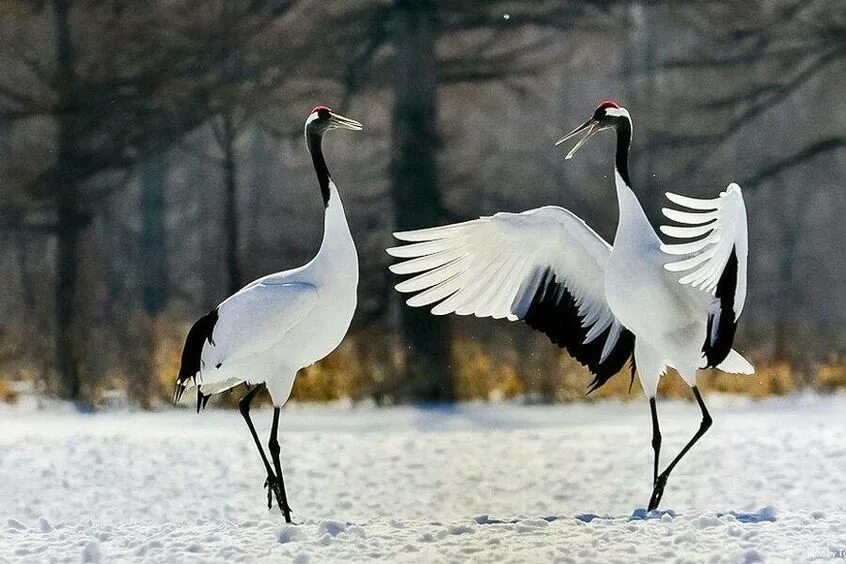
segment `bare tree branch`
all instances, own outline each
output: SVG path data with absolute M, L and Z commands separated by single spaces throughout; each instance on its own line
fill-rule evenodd
M 808 161 L 819 157 L 823 155 L 840 149 L 846 147 L 846 137 L 840 136 L 838 137 L 831 137 L 817 141 L 807 146 L 795 153 L 780 159 L 743 180 L 743 185 L 752 187 L 757 186 L 766 181 Z

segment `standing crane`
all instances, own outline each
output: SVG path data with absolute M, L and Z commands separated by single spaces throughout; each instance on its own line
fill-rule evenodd
M 519 213 L 501 213 L 461 223 L 393 234 L 408 244 L 388 249 L 388 254 L 404 260 L 389 267 L 396 275 L 415 275 L 396 285 L 398 292 L 413 294 L 406 302 L 411 307 L 432 306 L 433 315 L 456 314 L 519 320 L 544 333 L 594 374 L 589 393 L 603 385 L 631 359 L 651 409 L 653 432 L 653 489 L 647 510 L 657 509 L 670 473 L 713 423 L 696 383 L 697 370 L 712 367 L 731 373 L 752 374 L 754 368 L 732 348 L 737 322 L 745 302 L 747 273 L 747 227 L 745 206 L 739 185 L 733 183 L 715 199 L 697 199 L 667 192 L 666 197 L 680 209 L 663 208 L 663 214 L 675 224 L 661 226 L 661 232 L 679 241 L 665 245 L 652 228 L 631 185 L 627 165 L 633 127 L 629 112 L 612 101 L 602 101 L 591 118 L 558 141 L 556 145 L 582 135 L 565 159 L 570 159 L 597 131 L 615 130 L 617 139 L 614 167 L 619 220 L 612 247 L 575 214 L 561 207 L 547 206 Z M 700 428 L 662 473 L 658 474 L 661 437 L 655 400 L 658 384 L 668 367 L 674 367 L 691 388 L 702 414 Z
M 312 159 L 324 205 L 324 233 L 319 251 L 311 261 L 299 268 L 267 275 L 247 285 L 198 320 L 189 331 L 183 349 L 174 397 L 177 402 L 187 390 L 196 391 L 197 412 L 207 404 L 209 397 L 243 383 L 247 383 L 248 391 L 239 402 L 239 407 L 261 456 L 267 475 L 266 481 L 268 509 L 272 508 L 273 496 L 289 524 L 291 511 L 286 495 L 280 459 L 280 448 L 277 436 L 280 410 L 289 398 L 298 371 L 327 356 L 339 345 L 347 332 L 357 305 L 358 258 L 337 187 L 330 174 L 323 155 L 322 142 L 325 133 L 333 129 L 362 130 L 361 123 L 337 114 L 324 105 L 313 107 L 305 123 L 305 142 Z M 272 466 L 262 447 L 249 413 L 251 401 L 264 389 L 268 391 L 273 404 L 273 418 L 268 446 L 272 459 Z

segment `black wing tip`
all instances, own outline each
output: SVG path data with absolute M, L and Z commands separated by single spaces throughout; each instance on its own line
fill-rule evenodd
M 552 268 L 545 268 L 537 288 L 523 319 L 529 326 L 546 334 L 552 343 L 564 349 L 577 361 L 594 374 L 594 380 L 590 383 L 587 394 L 591 393 L 602 386 L 622 369 L 626 362 L 632 355 L 634 347 L 634 334 L 622 327 L 617 342 L 605 359 L 601 361 L 604 344 L 613 326 L 609 326 L 605 331 L 589 343 L 584 342 L 588 330 L 581 325 L 583 317 L 580 313 L 574 297 L 567 287 L 564 280 L 559 281 Z
M 637 368 L 636 367 L 636 361 L 633 353 L 630 358 L 630 382 L 628 390 L 628 393 L 630 396 L 633 385 L 636 373 Z
M 589 385 L 587 390 L 584 396 L 589 396 L 595 391 L 601 387 L 607 380 L 601 381 L 597 375 Z
M 181 382 L 177 381 L 176 385 L 175 385 L 171 400 L 174 405 L 177 405 L 181 400 L 183 396 L 185 390 L 185 386 Z
M 738 268 L 738 262 L 735 245 L 730 254 L 716 287 L 715 296 L 720 302 L 719 316 L 716 317 L 717 325 L 715 338 L 713 339 L 715 315 L 709 314 L 706 329 L 707 333 L 702 349 L 706 359 L 706 367 L 713 368 L 722 363 L 731 351 L 737 327 L 737 321 L 735 320 L 734 301 L 737 286 Z
M 588 367 L 594 376 L 594 378 L 590 383 L 586 395 L 589 395 L 606 384 L 614 376 L 620 372 L 620 369 L 609 371 L 603 368 L 600 372 L 595 371 Z
M 588 389 L 585 395 L 589 395 L 606 384 L 611 378 L 619 372 L 619 370 L 611 371 L 604 367 L 591 368 L 587 363 L 582 362 L 581 364 L 587 368 L 594 377 L 588 386 Z

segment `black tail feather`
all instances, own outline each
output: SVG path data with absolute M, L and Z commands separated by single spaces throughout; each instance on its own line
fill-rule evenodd
M 581 364 L 587 367 L 595 377 L 589 386 L 588 395 L 603 385 L 623 368 L 627 359 L 632 355 L 634 346 L 634 334 L 622 327 L 615 345 L 603 361 L 603 351 L 606 340 L 612 329 L 611 325 L 601 334 L 588 343 L 585 342 L 589 328 L 581 326 L 583 319 L 574 295 L 568 288 L 564 279 L 558 279 L 553 269 L 548 268 L 542 274 L 540 283 L 523 318 L 527 325 L 545 334 L 555 344 L 564 349 Z
M 197 402 L 196 409 L 198 414 L 201 409 L 205 409 L 212 394 L 203 394 L 199 386 L 197 386 Z
M 181 362 L 173 397 L 175 403 L 179 401 L 190 381 L 196 382 L 196 376 L 200 372 L 202 360 L 202 351 L 206 342 L 214 346 L 213 334 L 218 318 L 218 311 L 216 307 L 197 321 L 188 332 L 181 356 Z M 198 388 L 198 412 L 200 407 L 202 394 Z
M 630 383 L 628 391 L 628 394 L 630 394 L 632 389 L 636 373 L 636 362 L 634 354 L 630 357 Z

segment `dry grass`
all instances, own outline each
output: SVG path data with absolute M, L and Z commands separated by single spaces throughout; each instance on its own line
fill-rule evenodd
M 460 400 L 491 400 L 508 399 L 521 395 L 524 391 L 524 387 L 518 376 L 518 368 L 510 362 L 500 362 L 485 352 L 484 347 L 477 342 L 458 342 L 453 348 L 453 353 L 456 381 L 456 397 Z
M 173 393 L 174 385 L 179 369 L 183 342 L 189 328 L 179 324 L 168 323 L 162 319 L 157 319 L 154 325 L 154 357 L 153 364 L 156 375 L 155 382 L 155 396 L 169 401 Z
M 16 403 L 18 399 L 18 395 L 12 387 L 10 382 L 4 379 L 0 379 L 0 403 L 12 404 Z
M 376 364 L 366 346 L 364 338 L 345 340 L 336 351 L 325 359 L 301 371 L 295 383 L 292 395 L 294 399 L 301 401 L 330 401 L 349 398 L 361 398 L 365 390 L 372 390 L 384 369 Z
M 821 390 L 830 392 L 839 389 L 846 388 L 846 362 L 839 362 L 838 359 L 828 364 L 824 364 L 818 370 L 814 382 L 815 387 Z
M 568 402 L 607 399 L 640 399 L 642 395 L 637 378 L 630 391 L 630 371 L 628 366 L 592 395 L 585 394 L 592 377 L 580 364 L 541 338 L 520 342 L 504 341 L 495 336 L 484 339 L 462 338 L 454 341 L 452 351 L 452 369 L 456 379 L 456 396 L 458 400 L 499 400 L 523 397 L 530 401 Z M 322 361 L 302 371 L 295 384 L 292 397 L 297 401 L 313 402 L 371 398 L 390 403 L 404 383 L 398 378 L 400 361 L 388 335 L 371 332 L 361 332 L 347 338 L 335 352 Z M 818 367 L 813 375 L 802 377 L 787 363 L 755 358 L 756 375 L 739 376 L 710 371 L 700 375 L 699 386 L 702 390 L 742 395 L 759 398 L 790 393 L 807 382 L 812 388 L 825 392 L 846 388 L 846 362 L 836 356 Z M 150 337 L 152 376 L 146 394 L 161 401 L 170 401 L 180 360 L 182 343 L 188 326 L 161 318 L 149 321 L 147 333 Z M 0 401 L 10 403 L 17 399 L 15 382 L 31 383 L 34 389 L 45 389 L 39 381 L 41 372 L 10 352 L 8 340 L 0 368 Z M 97 397 L 128 393 L 131 375 L 117 369 L 99 380 Z M 690 389 L 672 370 L 660 383 L 659 392 L 661 396 L 691 399 Z M 234 407 L 243 390 L 237 388 L 216 401 L 218 405 Z
M 590 395 L 585 394 L 592 377 L 587 370 L 565 353 L 529 351 L 532 356 L 552 353 L 553 359 L 544 377 L 528 380 L 521 377 L 517 363 L 503 361 L 500 354 L 492 356 L 490 347 L 474 341 L 467 341 L 454 348 L 454 365 L 457 371 L 458 398 L 462 400 L 510 398 L 520 396 L 539 397 L 544 400 L 557 402 L 586 401 L 614 398 L 623 400 L 641 397 L 642 391 L 637 377 L 632 384 L 630 366 L 626 367 L 599 389 Z M 786 362 L 768 362 L 763 359 L 755 359 L 756 373 L 752 375 L 734 375 L 712 370 L 701 373 L 698 379 L 698 387 L 704 391 L 743 395 L 757 399 L 788 394 L 801 386 L 802 379 L 798 377 L 795 370 Z M 826 392 L 846 387 L 846 363 L 833 358 L 831 363 L 820 365 L 812 384 L 813 388 Z M 660 381 L 659 394 L 663 397 L 690 399 L 692 395 L 688 386 L 673 369 Z M 548 346 L 541 341 L 540 347 Z

